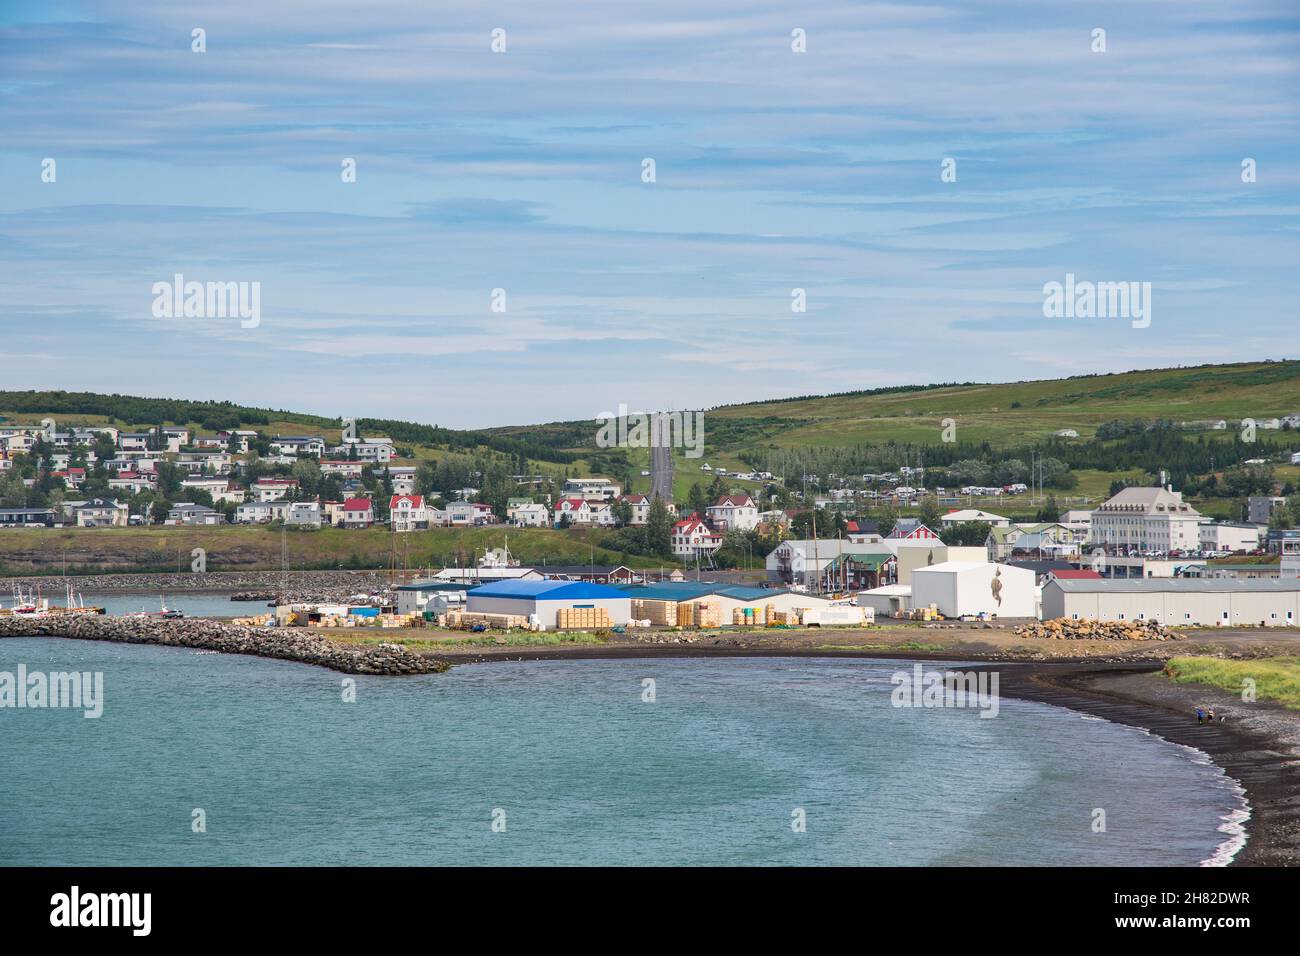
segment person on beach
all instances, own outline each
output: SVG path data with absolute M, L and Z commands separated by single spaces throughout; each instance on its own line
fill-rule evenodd
M 1196 710 L 1196 714 L 1198 725 L 1203 725 L 1205 716 L 1205 712 L 1203 708 L 1197 706 Z
M 1207 713 L 1208 721 L 1212 726 L 1215 721 L 1215 716 L 1214 712 L 1212 708 L 1210 708 Z

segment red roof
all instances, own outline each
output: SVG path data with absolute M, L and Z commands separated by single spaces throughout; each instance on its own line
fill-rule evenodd
M 648 501 L 649 500 L 646 495 L 640 494 L 631 494 L 624 496 L 623 500 L 630 504 L 640 504 Z
M 349 498 L 344 503 L 344 511 L 366 511 L 371 510 L 372 504 L 371 499 L 357 498 Z
M 417 508 L 423 507 L 423 496 L 419 495 L 393 495 L 390 500 L 390 510 L 397 508 L 399 502 L 404 500 L 410 502 L 412 507 Z
M 1052 576 L 1061 579 L 1099 579 L 1102 577 L 1099 572 L 1091 569 L 1063 569 L 1050 572 Z
M 582 505 L 586 503 L 584 499 L 580 498 L 562 498 L 555 504 L 555 510 L 561 510 L 563 505 L 568 504 L 571 509 L 580 509 Z

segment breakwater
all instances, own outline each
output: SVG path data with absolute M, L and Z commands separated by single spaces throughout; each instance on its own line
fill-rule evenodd
M 421 656 L 395 643 L 368 647 L 355 647 L 336 644 L 305 628 L 260 628 L 202 619 L 169 620 L 60 614 L 37 617 L 0 617 L 0 637 L 57 637 L 112 642 L 174 646 L 286 660 L 319 666 L 350 674 L 393 676 L 438 673 L 448 669 L 449 664 Z
M 276 596 L 283 591 L 290 602 L 333 602 L 345 600 L 353 594 L 374 592 L 387 586 L 387 573 L 374 571 L 212 571 L 202 572 L 85 575 L 64 577 L 55 575 L 0 578 L 0 597 L 7 595 L 17 585 L 25 591 L 40 589 L 52 594 L 61 594 L 68 583 L 79 592 L 143 591 L 150 593 L 180 593 L 210 591 L 248 592 L 248 599 Z

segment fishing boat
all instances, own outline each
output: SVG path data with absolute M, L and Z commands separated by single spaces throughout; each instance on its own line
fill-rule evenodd
M 79 592 L 74 592 L 70 583 L 66 587 L 65 606 L 50 608 L 51 613 L 82 615 L 101 615 L 106 613 L 106 609 L 100 606 L 86 605 L 83 597 Z
M 37 617 L 48 615 L 51 611 L 48 599 L 39 597 L 39 591 L 24 593 L 20 586 L 15 585 L 13 593 L 13 602 L 10 608 L 4 608 L 0 604 L 0 615 L 8 616 Z
M 166 619 L 180 619 L 184 617 L 184 613 L 177 609 L 171 609 L 166 606 L 165 597 L 160 597 L 160 610 L 156 611 L 150 611 L 142 609 L 138 612 L 131 613 L 125 616 L 133 618 Z

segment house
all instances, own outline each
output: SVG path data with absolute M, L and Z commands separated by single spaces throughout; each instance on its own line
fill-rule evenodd
M 510 524 L 523 527 L 546 527 L 550 522 L 550 512 L 546 505 L 535 502 L 528 498 L 510 498 L 507 503 L 507 519 Z
M 394 494 L 405 495 L 414 494 L 416 485 L 416 467 L 397 467 L 389 466 L 386 471 Z
M 86 469 L 82 467 L 68 467 L 63 470 L 52 473 L 52 477 L 61 478 L 67 487 L 75 489 L 80 489 L 85 480 L 86 474 Z M 4 464 L 0 462 L 0 470 L 4 470 Z
M 387 463 L 395 456 L 395 449 L 391 441 L 387 439 L 375 439 L 369 440 L 349 439 L 333 449 L 334 452 L 362 462 Z
M 939 539 L 939 534 L 929 528 L 916 518 L 899 518 L 896 522 L 894 527 L 886 537 L 888 539 Z
M 1249 496 L 1247 500 L 1247 510 L 1249 522 L 1256 524 L 1266 525 L 1270 523 L 1273 513 L 1276 509 L 1285 505 L 1286 498 L 1276 496 Z
M 284 513 L 283 519 L 286 526 L 320 528 L 322 524 L 322 510 L 318 501 L 300 501 L 288 503 Z
M 696 558 L 717 551 L 722 545 L 723 536 L 712 531 L 698 516 L 693 514 L 689 518 L 675 523 L 672 530 L 672 547 L 674 555 L 685 558 Z
M 291 456 L 311 456 L 322 457 L 326 447 L 323 439 L 316 436 L 277 436 L 270 439 L 269 446 L 272 452 L 276 454 Z
M 873 520 L 857 519 L 848 521 L 846 527 L 846 533 L 849 541 L 855 543 L 880 543 L 883 539 L 879 531 L 878 523 Z
M 237 506 L 235 519 L 237 523 L 266 523 L 276 520 L 284 520 L 288 510 L 290 503 L 284 500 L 274 500 L 270 501 L 255 501 L 242 503 Z
M 1199 512 L 1183 501 L 1181 494 L 1164 487 L 1127 487 L 1097 507 L 1092 516 L 1090 544 L 1107 550 L 1166 553 L 1172 550 L 1196 550 L 1199 546 L 1199 528 L 1202 518 Z
M 321 507 L 322 513 L 322 519 L 325 524 L 336 526 L 342 526 L 343 522 L 343 501 L 327 501 L 322 503 Z
M 73 511 L 77 527 L 127 527 L 129 516 L 129 506 L 114 499 L 101 499 L 87 501 L 76 506 Z
M 296 494 L 299 488 L 299 483 L 298 479 L 262 477 L 255 480 L 252 485 L 253 500 L 260 502 L 265 502 L 281 500 Z
M 600 501 L 611 502 L 620 495 L 620 486 L 608 479 L 602 478 L 577 478 L 566 480 L 563 492 L 565 496 L 590 501 Z
M 360 478 L 365 466 L 359 461 L 324 460 L 319 462 L 319 466 L 323 475 L 332 475 L 342 477 Z
M 55 522 L 55 514 L 52 509 L 32 508 L 0 508 L 0 528 L 25 527 L 52 527 Z
M 1041 522 L 1037 523 L 1017 523 L 1003 527 L 992 527 L 985 540 L 989 561 L 1005 560 L 1017 552 L 1038 555 L 1055 555 L 1061 557 L 1077 554 L 1080 547 L 1075 532 L 1060 523 Z
M 192 475 L 204 474 L 211 475 L 229 475 L 233 469 L 233 458 L 228 452 L 182 452 L 176 459 L 175 463 L 179 468 Z M 145 470 L 141 464 L 136 470 Z
M 152 473 L 144 473 L 132 471 L 122 471 L 107 480 L 110 489 L 137 494 L 143 491 L 151 491 L 156 488 L 157 476 Z
M 464 500 L 448 502 L 444 510 L 444 523 L 450 526 L 473 526 L 478 513 L 474 503 Z
M 399 494 L 391 496 L 389 505 L 391 529 L 396 532 L 405 532 L 428 529 L 429 525 L 429 518 L 423 495 Z
M 1010 519 L 978 509 L 963 509 L 951 511 L 941 516 L 940 523 L 946 528 L 959 524 L 970 522 L 981 522 L 996 527 L 1006 527 L 1011 524 Z
M 375 519 L 372 501 L 366 498 L 348 498 L 343 505 L 343 526 L 347 528 L 364 528 L 369 527 L 373 524 Z
M 554 507 L 554 522 L 558 527 L 566 516 L 570 524 L 591 524 L 591 509 L 586 500 L 576 497 L 566 497 L 558 500 Z
M 205 505 L 192 503 L 177 503 L 168 512 L 165 524 L 208 525 L 226 524 L 225 514 Z
M 714 528 L 722 532 L 735 530 L 744 531 L 752 530 L 758 523 L 758 510 L 752 498 L 746 494 L 722 496 L 717 502 L 706 509 L 706 514 L 709 524 Z
M 118 439 L 118 447 L 125 451 L 145 451 L 149 449 L 149 443 L 151 436 L 147 433 L 120 433 Z

